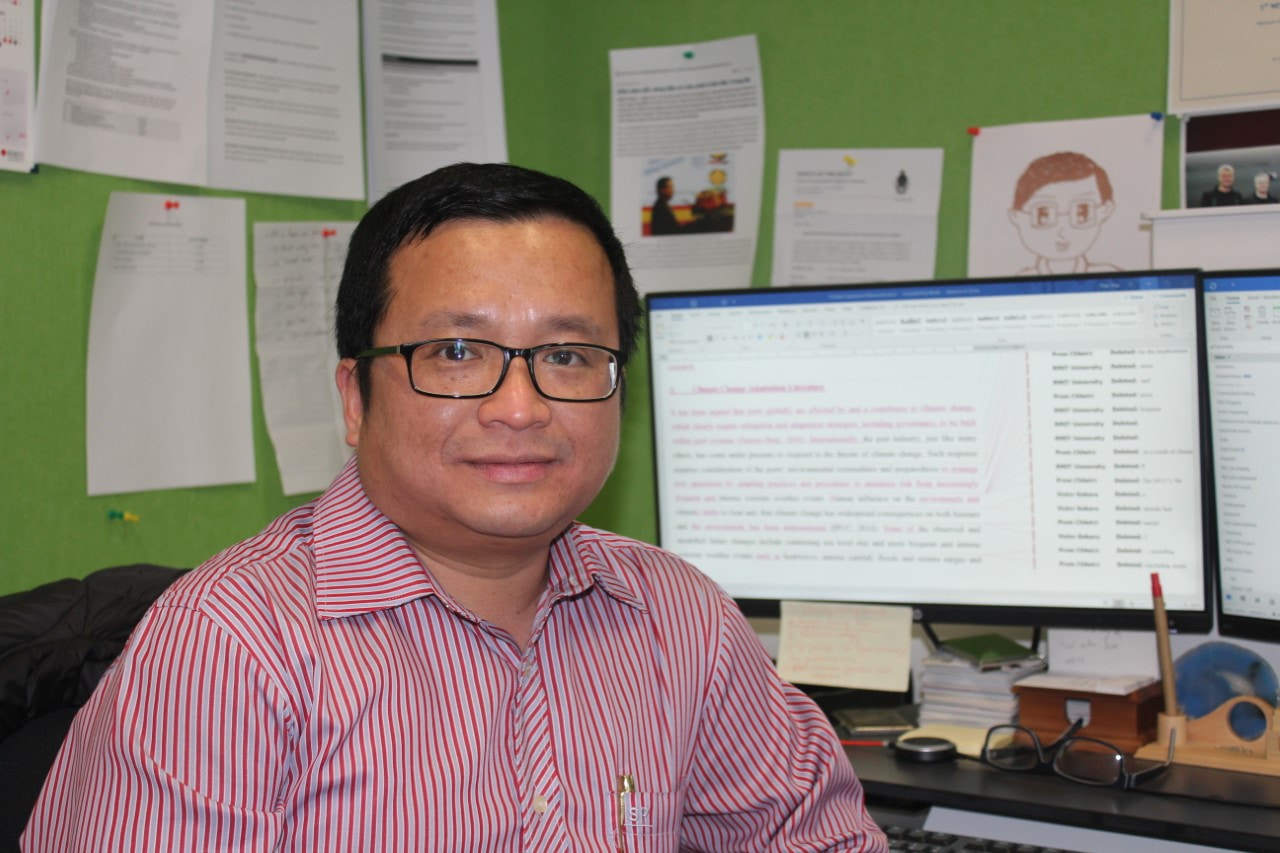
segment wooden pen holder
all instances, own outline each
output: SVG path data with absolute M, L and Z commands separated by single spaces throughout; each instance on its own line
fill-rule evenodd
M 1170 733 L 1175 732 L 1173 763 L 1224 769 L 1280 777 L 1280 711 L 1264 701 L 1253 697 L 1239 696 L 1225 702 L 1213 711 L 1199 718 L 1189 719 L 1182 715 L 1159 714 L 1156 740 L 1141 747 L 1134 754 L 1140 758 L 1162 762 L 1167 756 Z M 1246 739 L 1237 734 L 1231 723 L 1232 714 L 1251 714 L 1249 706 L 1255 709 L 1265 723 L 1265 731 L 1255 738 Z

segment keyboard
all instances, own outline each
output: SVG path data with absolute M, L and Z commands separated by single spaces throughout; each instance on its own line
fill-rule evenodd
M 1061 848 L 996 840 L 896 825 L 881 825 L 888 837 L 890 850 L 917 853 L 1074 853 Z

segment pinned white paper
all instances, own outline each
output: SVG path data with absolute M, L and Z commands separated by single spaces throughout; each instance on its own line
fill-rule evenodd
M 110 198 L 100 245 L 90 322 L 87 372 L 87 429 L 88 493 L 93 495 L 247 482 L 255 480 L 253 449 L 246 288 L 245 206 L 243 200 L 113 192 Z

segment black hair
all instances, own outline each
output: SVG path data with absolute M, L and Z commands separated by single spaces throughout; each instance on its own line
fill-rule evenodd
M 640 328 L 642 308 L 623 248 L 603 210 L 591 196 L 567 180 L 515 165 L 459 163 L 439 169 L 390 191 L 365 214 L 351 236 L 335 306 L 335 333 L 339 358 L 350 358 L 373 346 L 373 333 L 386 312 L 390 301 L 389 268 L 392 257 L 403 245 L 425 238 L 445 222 L 467 219 L 509 223 L 555 218 L 586 227 L 601 247 L 612 270 L 621 361 L 624 366 L 633 354 Z M 370 390 L 370 366 L 366 359 L 356 365 L 361 392 L 367 406 Z

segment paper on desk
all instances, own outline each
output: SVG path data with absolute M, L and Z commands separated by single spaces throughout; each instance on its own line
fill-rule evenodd
M 903 692 L 909 685 L 912 611 L 907 607 L 817 603 L 785 601 L 781 605 L 781 616 L 777 670 L 784 679 L 799 683 L 884 691 Z
M 100 244 L 90 320 L 87 372 L 87 435 L 88 491 L 90 495 L 247 482 L 255 480 L 253 449 L 245 270 L 245 207 L 243 199 L 205 198 L 116 192 L 110 196 Z
M 255 328 L 260 384 L 265 415 L 285 495 L 320 491 L 327 487 L 350 454 L 334 376 L 338 360 L 334 344 L 332 310 L 354 222 L 254 223 Z

